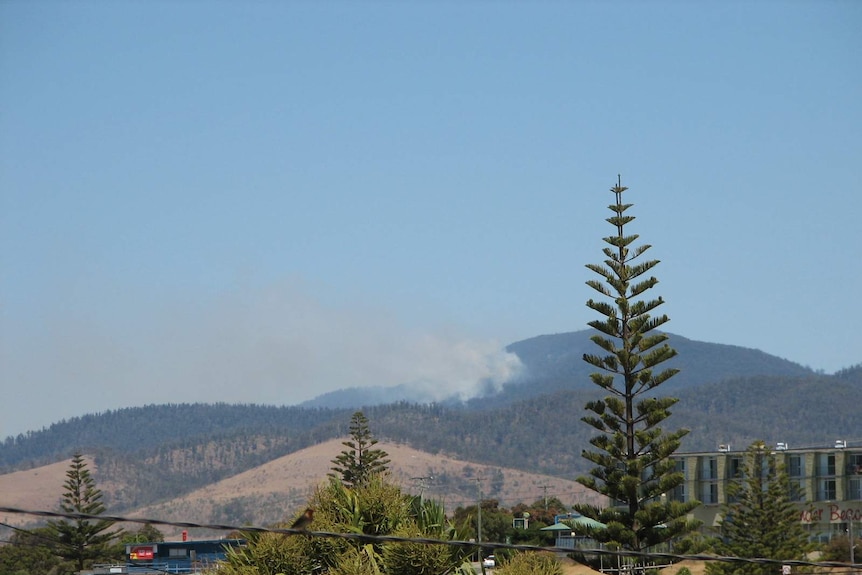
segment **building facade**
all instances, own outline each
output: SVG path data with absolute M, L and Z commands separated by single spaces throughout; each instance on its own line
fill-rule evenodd
M 81 572 L 82 575 L 163 575 L 167 573 L 176 574 L 192 574 L 210 571 L 217 567 L 216 562 L 225 559 L 228 549 L 246 545 L 244 539 L 190 540 L 185 539 L 180 541 L 128 543 L 125 547 L 126 560 L 124 564 L 114 564 L 96 565 L 90 570 Z
M 847 441 L 837 441 L 832 447 L 793 449 L 781 442 L 771 448 L 784 467 L 794 488 L 793 499 L 797 502 L 801 520 L 814 540 L 826 541 L 836 535 L 846 535 L 850 521 L 862 523 L 862 445 L 848 446 Z M 730 482 L 737 477 L 746 451 L 734 451 L 728 446 L 722 445 L 717 452 L 679 453 L 674 456 L 678 470 L 684 474 L 685 482 L 668 495 L 671 499 L 682 501 L 698 500 L 702 504 L 692 512 L 694 517 L 703 522 L 704 530 L 719 527 L 722 505 L 729 503 L 727 488 Z M 858 532 L 861 525 L 854 525 L 853 530 Z

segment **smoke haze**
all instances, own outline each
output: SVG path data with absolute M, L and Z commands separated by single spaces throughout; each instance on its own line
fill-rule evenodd
M 257 289 L 239 289 L 206 299 L 154 301 L 129 294 L 89 315 L 56 309 L 47 311 L 40 328 L 3 343 L 4 388 L 26 396 L 16 403 L 34 406 L 25 412 L 4 401 L 0 435 L 5 436 L 36 429 L 70 417 L 117 408 L 157 403 L 208 402 L 294 404 L 340 388 L 412 383 L 433 400 L 456 395 L 466 400 L 490 386 L 500 386 L 521 367 L 516 355 L 506 353 L 498 342 L 471 338 L 442 327 L 431 333 L 408 327 L 385 311 L 368 306 L 324 303 L 298 282 Z

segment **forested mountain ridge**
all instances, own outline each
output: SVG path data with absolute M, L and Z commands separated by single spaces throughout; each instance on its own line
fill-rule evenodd
M 761 375 L 799 377 L 814 375 L 814 371 L 791 361 L 767 354 L 759 350 L 732 345 L 703 342 L 668 333 L 670 346 L 676 350 L 678 355 L 662 365 L 662 369 L 675 368 L 680 370 L 678 374 L 661 385 L 661 394 L 675 393 L 679 390 L 739 377 L 748 377 Z M 519 378 L 506 384 L 506 397 L 517 398 L 566 389 L 593 389 L 590 374 L 596 369 L 583 360 L 584 354 L 599 354 L 603 353 L 589 338 L 598 332 L 591 330 L 583 330 L 569 333 L 543 335 L 510 344 L 506 349 L 518 356 L 525 368 Z
M 95 455 L 100 478 L 125 486 L 111 496 L 118 507 L 148 504 L 196 489 L 329 439 L 346 436 L 352 411 L 362 408 L 378 438 L 409 445 L 431 453 L 452 455 L 467 461 L 533 471 L 570 479 L 588 469 L 580 454 L 593 430 L 581 421 L 585 402 L 600 395 L 595 387 L 576 382 L 569 364 L 574 357 L 563 334 L 518 342 L 528 372 L 535 377 L 507 385 L 497 396 L 482 401 L 456 405 L 403 403 L 338 409 L 217 404 L 150 405 L 81 416 L 0 443 L 0 473 L 65 459 L 76 449 Z M 686 451 L 714 450 L 720 442 L 743 446 L 756 439 L 787 442 L 795 446 L 832 444 L 835 439 L 862 440 L 862 420 L 858 416 L 859 399 L 862 395 L 862 366 L 855 366 L 827 376 L 754 350 L 696 342 L 693 347 L 676 335 L 671 343 L 689 356 L 682 368 L 690 372 L 687 385 L 657 391 L 680 398 L 666 427 L 691 429 L 681 448 Z M 748 357 L 759 370 L 772 365 L 774 372 L 737 375 L 741 357 Z M 732 375 L 710 382 L 721 373 Z
M 39 465 L 66 457 L 75 449 L 115 450 L 120 453 L 132 454 L 137 458 L 146 458 L 152 453 L 160 453 L 240 437 L 269 436 L 275 444 L 285 444 L 288 451 L 304 447 L 346 432 L 351 410 L 322 409 L 217 403 L 213 404 L 166 404 L 127 408 L 80 416 L 58 422 L 41 430 L 6 438 L 0 446 L 0 470 Z M 249 454 L 260 450 L 250 447 Z
M 484 409 L 506 405 L 519 400 L 562 390 L 592 390 L 590 375 L 594 368 L 582 360 L 584 354 L 594 354 L 600 351 L 589 338 L 597 332 L 590 330 L 581 330 L 574 332 L 543 335 L 516 342 L 505 347 L 506 351 L 517 356 L 522 367 L 517 375 L 497 389 L 492 385 L 485 385 L 485 392 L 467 402 L 471 408 Z M 670 344 L 679 354 L 662 367 L 679 369 L 680 373 L 662 385 L 663 393 L 733 378 L 763 375 L 797 377 L 813 375 L 814 371 L 797 363 L 771 355 L 759 350 L 732 345 L 702 342 L 668 333 Z M 378 386 L 342 389 L 326 393 L 303 403 L 303 407 L 345 408 L 360 405 L 372 405 L 403 401 L 421 403 L 429 402 L 427 387 L 407 384 L 388 387 Z M 441 402 L 448 404 L 460 403 L 460 398 L 454 396 Z
M 170 422 L 178 437 L 159 443 L 150 440 L 121 446 L 123 434 L 114 434 L 101 418 L 121 422 L 139 438 L 157 434 L 167 417 L 203 412 L 217 422 L 223 412 L 228 420 L 237 406 L 223 405 L 150 406 L 122 411 L 123 418 L 117 419 L 117 412 L 80 418 L 31 435 L 35 439 L 45 433 L 38 444 L 44 446 L 55 440 L 57 450 L 65 446 L 67 454 L 78 448 L 95 456 L 99 480 L 124 487 L 108 492 L 106 499 L 112 509 L 120 511 L 173 498 L 326 440 L 346 436 L 350 411 L 315 410 L 310 429 L 302 430 L 298 422 L 278 425 L 273 410 L 288 419 L 296 415 L 295 408 L 240 406 L 249 419 L 248 426 L 196 434 L 179 419 Z M 423 451 L 483 464 L 524 470 L 570 479 L 588 470 L 581 454 L 592 432 L 581 420 L 584 402 L 597 395 L 594 391 L 559 391 L 491 410 L 480 410 L 401 403 L 364 409 L 378 438 L 412 446 Z M 682 451 L 714 450 L 720 442 L 743 446 L 758 438 L 771 442 L 783 441 L 794 446 L 831 445 L 835 439 L 862 439 L 862 424 L 858 417 L 858 399 L 862 394 L 862 381 L 839 381 L 833 376 L 814 375 L 806 378 L 754 377 L 709 384 L 680 393 L 671 421 L 673 427 L 686 427 L 693 431 L 683 441 Z M 0 450 L 0 461 L 12 453 L 8 442 Z M 28 467 L 34 460 L 28 460 L 6 469 Z M 256 411 L 261 411 L 263 424 L 254 424 Z M 103 429 L 102 438 L 92 432 L 93 426 Z M 84 437 L 91 439 L 89 445 L 79 442 Z
M 218 459 L 260 461 L 270 452 L 281 454 L 346 433 L 350 410 L 303 409 L 252 405 L 194 404 L 190 405 L 151 405 L 74 418 L 5 442 L 0 448 L 0 461 L 6 470 L 57 459 L 75 449 L 114 450 L 148 463 L 176 467 L 186 460 L 171 454 L 189 448 L 214 464 Z M 681 401 L 674 408 L 673 424 L 693 429 L 684 446 L 688 449 L 709 449 L 711 444 L 744 435 L 740 428 L 760 437 L 781 433 L 785 440 L 791 432 L 796 443 L 815 443 L 829 438 L 818 438 L 819 429 L 832 427 L 836 432 L 855 429 L 861 381 L 845 381 L 832 376 L 814 375 L 803 378 L 767 376 L 739 378 L 675 393 Z M 402 403 L 364 408 L 378 434 L 397 441 L 415 443 L 430 451 L 458 452 L 488 460 L 487 450 L 511 449 L 521 442 L 545 447 L 554 443 L 552 430 L 566 427 L 567 442 L 573 442 L 580 429 L 589 430 L 580 423 L 584 403 L 599 394 L 596 390 L 572 390 L 539 396 L 491 410 L 471 410 L 459 407 Z M 240 411 L 246 419 L 243 424 L 221 428 L 212 422 L 230 421 Z M 227 451 L 205 447 L 214 443 L 237 444 Z M 209 419 L 209 427 L 200 426 L 201 417 Z
M 722 380 L 735 376 L 761 375 L 802 376 L 814 373 L 811 369 L 794 362 L 771 355 L 759 350 L 733 345 L 695 341 L 676 334 L 667 333 L 669 343 L 679 354 L 667 362 L 667 366 L 679 369 L 680 373 L 662 385 L 664 390 L 689 387 Z M 595 369 L 582 360 L 583 355 L 602 352 L 589 338 L 597 332 L 590 329 L 567 333 L 544 335 L 510 344 L 506 349 L 517 354 L 528 369 L 531 378 L 540 377 L 579 375 L 574 380 L 584 387 L 591 387 L 589 373 Z

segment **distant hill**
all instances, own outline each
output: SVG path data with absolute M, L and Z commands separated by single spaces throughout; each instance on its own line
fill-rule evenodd
M 601 394 L 589 381 L 589 366 L 580 359 L 584 352 L 595 352 L 587 331 L 533 338 L 512 344 L 508 349 L 520 357 L 526 368 L 519 380 L 507 383 L 499 393 L 465 403 L 425 404 L 407 401 L 375 405 L 353 403 L 337 407 L 317 407 L 210 404 L 152 405 L 84 415 L 6 440 L 0 446 L 0 473 L 12 473 L 67 459 L 76 449 L 93 456 L 100 480 L 117 487 L 110 492 L 111 508 L 135 509 L 156 505 L 208 488 L 279 459 L 347 435 L 351 413 L 360 407 L 369 419 L 372 430 L 380 440 L 412 447 L 441 460 L 456 458 L 476 466 L 522 470 L 570 480 L 590 469 L 581 454 L 594 430 L 581 421 L 585 403 Z M 670 344 L 680 353 L 674 364 L 683 371 L 656 391 L 679 398 L 665 429 L 689 428 L 691 432 L 683 441 L 683 451 L 712 450 L 721 442 L 743 447 L 754 440 L 781 441 L 797 446 L 833 444 L 835 439 L 846 439 L 853 445 L 862 445 L 862 418 L 858 417 L 859 399 L 862 395 L 862 364 L 831 375 L 817 374 L 797 364 L 746 348 L 697 342 L 673 335 Z M 486 497 L 496 495 L 489 481 Z
M 299 451 L 173 499 L 135 510 L 136 515 L 147 517 L 172 518 L 179 521 L 189 517 L 208 522 L 242 522 L 252 524 L 268 524 L 290 517 L 305 505 L 315 488 L 323 482 L 331 468 L 331 461 L 344 447 L 338 438 Z M 474 504 L 477 494 L 476 478 L 482 478 L 484 490 L 505 505 L 510 506 L 522 501 L 534 502 L 544 495 L 556 497 L 568 504 L 578 501 L 600 503 L 601 497 L 573 481 L 514 469 L 483 465 L 448 456 L 428 453 L 401 444 L 382 442 L 375 446 L 387 451 L 391 480 L 400 485 L 408 492 L 423 490 L 424 496 L 444 502 L 447 509 Z
M 95 459 L 87 458 L 88 467 L 94 472 L 111 513 L 135 517 L 202 523 L 220 523 L 240 525 L 265 525 L 288 519 L 304 506 L 315 488 L 326 480 L 333 459 L 344 447 L 339 439 L 333 439 L 286 455 L 191 491 L 176 494 L 151 503 L 130 505 L 124 498 L 132 487 L 116 476 L 105 482 L 105 472 Z M 483 478 L 485 493 L 492 493 L 503 505 L 510 506 L 522 501 L 534 502 L 545 496 L 557 498 L 567 504 L 578 502 L 600 503 L 601 497 L 571 480 L 545 476 L 520 470 L 482 465 L 448 456 L 434 455 L 400 444 L 381 442 L 376 446 L 389 453 L 391 480 L 400 485 L 408 492 L 416 492 L 421 488 L 425 496 L 444 502 L 447 509 L 474 504 L 477 493 L 476 478 Z M 53 509 L 61 495 L 70 460 L 64 460 L 54 464 L 0 476 L 0 491 L 3 505 L 27 509 Z M 4 522 L 21 525 L 40 521 L 30 516 L 15 515 L 4 518 Z M 203 532 L 192 535 L 200 538 Z
M 790 443 L 797 446 L 833 445 L 835 439 L 846 439 L 862 447 L 862 420 L 858 416 L 859 399 L 862 395 L 862 382 L 841 381 L 826 375 L 811 375 L 801 378 L 770 376 L 743 377 L 694 387 L 672 394 L 680 400 L 671 410 L 673 414 L 662 426 L 666 429 L 686 428 L 692 431 L 683 439 L 682 451 L 712 451 L 725 442 L 745 446 L 756 440 Z M 582 422 L 585 402 L 601 396 L 598 390 L 564 390 L 518 401 L 492 409 L 475 410 L 431 409 L 409 413 L 392 407 L 373 408 L 375 428 L 427 451 L 449 451 L 477 461 L 537 470 L 551 475 L 570 476 L 585 472 L 588 466 L 580 455 L 594 430 Z
M 262 435 L 276 438 L 271 446 L 279 456 L 347 432 L 347 421 L 352 411 L 344 409 L 318 409 L 218 403 L 214 404 L 167 404 L 118 409 L 96 414 L 88 414 L 55 423 L 46 428 L 7 438 L 0 446 L 0 471 L 40 465 L 68 457 L 76 450 L 92 452 L 106 450 L 128 453 L 139 458 L 146 454 L 242 436 Z M 242 460 L 247 458 L 250 464 L 259 463 L 262 451 L 253 445 L 241 446 L 230 457 Z
M 538 336 L 507 345 L 506 351 L 517 355 L 524 368 L 516 378 L 505 383 L 500 390 L 488 385 L 487 392 L 467 402 L 470 408 L 480 409 L 499 407 L 520 400 L 562 390 L 592 390 L 590 375 L 594 368 L 582 360 L 584 354 L 594 354 L 601 351 L 589 338 L 596 333 L 592 330 Z M 665 383 L 661 390 L 673 393 L 677 390 L 738 377 L 763 376 L 803 377 L 813 375 L 813 371 L 796 363 L 770 355 L 758 350 L 738 346 L 694 341 L 678 335 L 668 334 L 670 344 L 679 354 L 664 366 L 680 369 L 680 373 Z M 420 385 L 403 384 L 391 387 L 350 388 L 329 392 L 305 402 L 300 406 L 311 407 L 340 408 L 366 406 L 404 401 L 418 403 L 428 403 L 427 387 Z M 454 396 L 443 402 L 449 404 L 460 403 L 460 398 Z
M 430 403 L 439 403 L 428 392 L 427 385 L 400 384 L 393 386 L 376 386 L 344 388 L 325 393 L 299 404 L 298 407 L 308 408 L 343 409 L 402 402 L 425 404 Z M 452 405 L 461 403 L 461 399 L 455 396 L 441 402 Z
M 687 449 L 700 450 L 716 449 L 719 444 L 730 444 L 742 449 L 755 439 L 762 439 L 770 443 L 783 442 L 794 447 L 834 445 L 834 440 L 843 439 L 855 446 L 862 446 L 862 420 L 859 416 L 859 408 L 862 403 L 862 377 L 843 379 L 837 376 L 814 375 L 801 378 L 791 378 L 774 376 L 740 377 L 679 391 L 675 396 L 680 398 L 673 415 L 674 423 L 692 430 L 685 445 Z
M 679 354 L 664 365 L 680 369 L 680 373 L 666 383 L 665 389 L 688 387 L 724 380 L 732 377 L 762 375 L 803 376 L 814 374 L 812 370 L 791 361 L 773 356 L 759 350 L 732 345 L 703 342 L 689 339 L 679 335 L 668 333 L 668 342 Z M 588 374 L 595 370 L 581 358 L 586 354 L 601 354 L 602 350 L 589 338 L 598 333 L 592 330 L 583 330 L 575 332 L 539 336 L 511 344 L 505 349 L 517 354 L 530 373 L 529 379 L 537 378 L 556 379 L 573 376 L 571 380 L 582 387 L 592 387 Z
M 574 332 L 539 336 L 511 344 L 506 349 L 519 357 L 525 369 L 517 380 L 508 383 L 500 395 L 509 400 L 567 389 L 588 390 L 594 388 L 589 375 L 596 370 L 582 359 L 585 354 L 600 354 L 604 352 L 589 339 L 598 333 L 590 329 Z M 675 393 L 679 390 L 739 377 L 764 375 L 769 376 L 803 377 L 813 375 L 813 371 L 796 363 L 770 355 L 758 350 L 737 346 L 696 341 L 674 334 L 668 334 L 668 344 L 677 351 L 678 356 L 663 364 L 661 368 L 677 368 L 681 372 L 662 385 L 662 393 Z
M 841 370 L 834 374 L 835 379 L 846 382 L 853 383 L 862 384 L 862 364 L 858 364 Z
M 185 406 L 152 406 L 97 415 L 71 420 L 0 447 L 0 460 L 8 472 L 33 467 L 35 461 L 50 462 L 66 458 L 75 448 L 94 454 L 102 479 L 126 485 L 118 497 L 125 505 L 136 507 L 183 494 L 233 476 L 273 460 L 346 434 L 351 410 L 314 410 L 307 430 L 289 423 L 297 414 L 296 408 L 240 406 L 247 419 L 245 425 L 222 431 L 217 425 L 202 431 L 196 418 L 182 419 L 183 415 L 206 413 L 213 423 L 231 418 L 238 406 L 224 405 L 189 405 Z M 426 452 L 487 465 L 526 470 L 571 479 L 589 469 L 580 455 L 593 430 L 581 421 L 586 401 L 597 396 L 596 390 L 583 391 L 561 391 L 515 402 L 495 409 L 478 410 L 438 405 L 394 404 L 364 408 L 375 434 L 383 440 L 403 443 Z M 862 383 L 815 375 L 805 378 L 753 377 L 708 384 L 675 394 L 680 400 L 665 428 L 688 427 L 692 432 L 684 439 L 683 451 L 714 450 L 719 443 L 746 445 L 756 439 L 787 442 L 793 445 L 828 445 L 836 439 L 862 440 L 862 421 L 858 417 L 858 398 L 862 396 Z M 169 420 L 172 436 L 154 441 Z M 33 453 L 33 459 L 20 460 L 25 453 Z

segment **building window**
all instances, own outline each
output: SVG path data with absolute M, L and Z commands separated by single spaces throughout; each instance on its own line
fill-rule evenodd
M 728 462 L 727 471 L 728 479 L 742 478 L 743 474 L 743 461 L 741 457 L 731 457 Z
M 700 499 L 703 504 L 718 504 L 718 484 L 715 482 L 711 482 L 709 483 L 705 483 L 701 485 L 701 495 Z
M 685 459 L 677 459 L 675 462 L 675 472 L 682 474 L 684 481 L 679 485 L 673 488 L 669 494 L 670 500 L 675 501 L 684 502 L 686 501 L 685 492 L 685 480 L 687 477 L 686 472 Z
M 701 459 L 700 458 L 698 475 L 700 480 L 703 481 L 698 490 L 699 500 L 704 504 L 714 504 L 718 503 L 718 462 L 716 457 L 706 457 Z
M 847 465 L 847 475 L 858 475 L 862 476 L 862 453 L 852 453 L 848 454 Z
M 828 501 L 836 499 L 836 483 L 835 479 L 819 479 L 817 485 L 817 499 L 820 501 Z
M 851 478 L 848 482 L 848 487 L 847 500 L 862 500 L 862 478 Z
M 791 455 L 788 459 L 788 464 L 787 469 L 789 477 L 794 478 L 799 478 L 804 477 L 804 465 L 802 456 L 798 455 Z
M 822 453 L 818 455 L 817 475 L 821 477 L 831 476 L 835 476 L 835 454 L 830 454 Z
M 701 469 L 700 478 L 704 480 L 714 480 L 718 479 L 718 471 L 717 458 L 712 457 L 701 460 Z
M 743 470 L 742 468 L 743 462 L 741 457 L 731 457 L 727 459 L 727 464 L 725 470 L 726 475 L 728 480 L 727 485 L 738 482 L 743 477 Z M 731 494 L 730 490 L 726 490 L 726 503 L 735 503 L 738 499 L 737 497 Z

